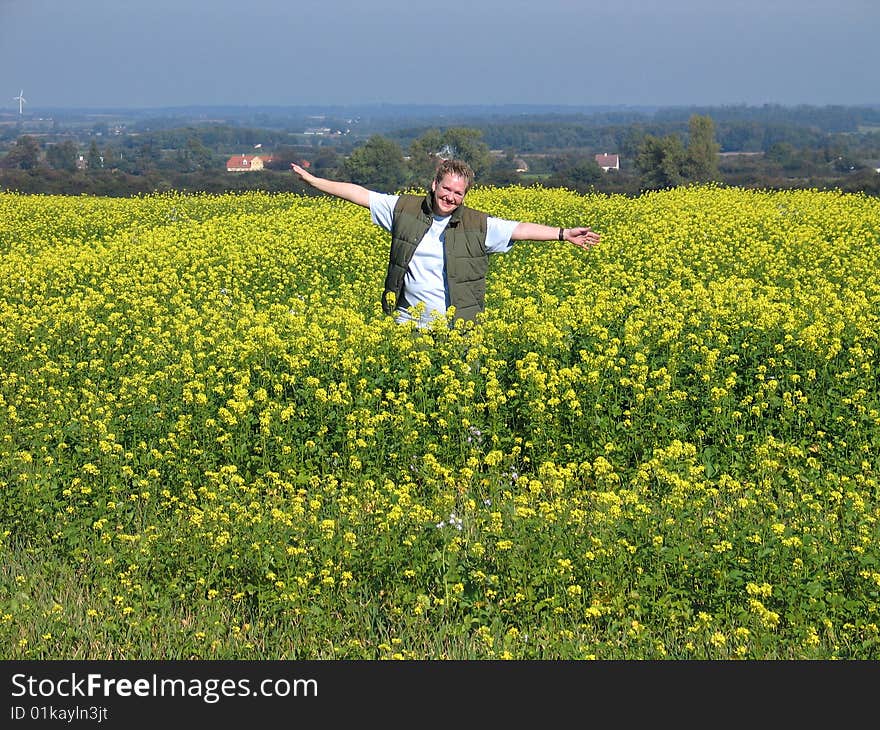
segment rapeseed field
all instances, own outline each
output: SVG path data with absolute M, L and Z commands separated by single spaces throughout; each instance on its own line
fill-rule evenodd
M 559 225 L 588 224 L 603 234 L 602 244 L 588 253 L 567 244 L 524 242 L 491 259 L 485 317 L 474 327 L 438 327 L 421 333 L 381 315 L 380 298 L 389 242 L 365 210 L 335 199 L 288 194 L 190 195 L 171 193 L 128 199 L 0 194 L 0 641 L 6 659 L 872 659 L 880 658 L 880 393 L 877 362 L 880 349 L 880 200 L 828 191 L 758 191 L 699 185 L 626 198 L 539 188 L 476 188 L 467 203 L 500 217 Z

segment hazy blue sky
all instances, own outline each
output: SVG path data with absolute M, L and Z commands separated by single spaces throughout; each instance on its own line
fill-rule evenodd
M 194 105 L 324 105 L 376 103 L 637 105 L 806 104 L 878 104 L 880 95 L 880 0 L 669 0 L 653 2 L 629 0 L 99 0 L 0 0 L 0 109 L 17 110 L 15 98 L 23 89 L 26 110 L 44 107 L 148 107 Z

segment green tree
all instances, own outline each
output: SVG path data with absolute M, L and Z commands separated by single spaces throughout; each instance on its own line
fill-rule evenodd
M 317 175 L 324 177 L 337 177 L 342 160 L 336 150 L 328 146 L 326 146 L 319 149 L 312 160 L 312 172 Z
M 580 193 L 585 193 L 592 190 L 604 174 L 594 158 L 579 154 L 574 155 L 566 155 L 560 162 L 555 172 L 546 182 L 548 186 L 565 187 Z
M 718 178 L 718 154 L 720 150 L 720 146 L 715 140 L 714 122 L 710 116 L 692 115 L 689 120 L 689 134 L 684 172 L 687 181 L 702 182 L 708 181 Z
M 685 182 L 684 170 L 686 159 L 686 151 L 680 138 L 676 135 L 670 135 L 659 137 L 649 134 L 644 137 L 634 164 L 641 174 L 642 186 L 649 189 L 659 189 L 677 186 Z
M 464 160 L 470 165 L 478 179 L 480 175 L 491 167 L 493 161 L 488 145 L 482 141 L 482 131 L 477 129 L 461 127 L 454 127 L 446 130 L 443 135 L 443 146 L 440 151 L 445 156 Z
M 409 155 L 409 161 L 410 181 L 424 185 L 433 178 L 439 159 L 438 153 L 443 146 L 443 138 L 440 129 L 430 129 L 419 137 L 411 142 L 408 149 Z
M 440 159 L 462 159 L 470 165 L 478 179 L 492 168 L 494 161 L 488 146 L 482 139 L 482 130 L 464 127 L 451 127 L 441 132 L 438 128 L 430 130 L 412 142 L 409 147 L 411 177 L 413 181 L 426 182 L 433 178 L 435 168 Z
M 406 168 L 401 147 L 396 143 L 377 134 L 372 136 L 360 147 L 354 150 L 345 162 L 344 166 L 346 174 L 351 181 L 369 188 L 385 192 L 397 192 L 407 180 Z
M 571 184 L 577 192 L 586 192 L 594 186 L 601 178 L 603 174 L 602 170 L 594 159 L 586 158 L 582 158 L 577 160 L 566 172 Z
M 645 138 L 646 133 L 641 125 L 634 125 L 625 129 L 621 136 L 620 152 L 626 157 L 634 161 L 638 155 Z
M 710 116 L 692 115 L 689 120 L 689 134 L 687 147 L 685 147 L 680 137 L 674 134 L 661 137 L 646 134 L 640 144 L 635 164 L 641 175 L 643 187 L 650 189 L 673 187 L 689 182 L 704 182 L 718 178 L 718 154 L 720 147 L 715 140 L 714 124 Z
M 4 167 L 26 170 L 34 169 L 39 165 L 40 157 L 40 148 L 39 144 L 35 138 L 29 135 L 25 135 L 18 138 L 13 146 L 2 161 Z
M 520 184 L 522 182 L 519 171 L 517 173 L 515 158 L 512 153 L 508 153 L 494 160 L 490 168 L 482 174 L 481 179 L 482 184 L 501 187 Z
M 100 151 L 96 142 L 93 139 L 90 144 L 86 159 L 88 168 L 90 170 L 96 170 L 104 168 L 104 159 Z
M 114 169 L 118 163 L 118 159 L 113 147 L 108 144 L 104 148 L 101 154 L 102 159 L 100 167 L 104 169 Z
M 51 144 L 46 147 L 46 161 L 53 169 L 69 172 L 75 171 L 77 166 L 77 158 L 78 152 L 76 144 L 72 140 L 67 140 L 61 143 Z
M 143 174 L 154 169 L 158 163 L 161 157 L 161 152 L 155 141 L 152 137 L 147 137 L 137 146 L 134 152 L 134 163 L 132 171 L 136 174 Z
M 767 160 L 778 164 L 784 171 L 789 172 L 795 171 L 801 167 L 803 159 L 801 154 L 795 149 L 793 145 L 787 142 L 778 142 L 771 145 L 766 154 Z
M 185 153 L 188 166 L 191 171 L 200 171 L 212 169 L 213 164 L 213 157 L 211 152 L 202 142 L 197 136 L 191 136 L 186 139 Z

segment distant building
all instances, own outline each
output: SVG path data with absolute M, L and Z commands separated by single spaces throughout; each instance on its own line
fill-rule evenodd
M 228 159 L 226 165 L 227 172 L 242 172 L 263 170 L 266 164 L 270 163 L 273 159 L 271 155 L 235 155 Z
M 611 154 L 606 153 L 602 154 L 596 154 L 594 158 L 597 164 L 601 167 L 604 172 L 608 172 L 610 170 L 619 170 L 619 158 L 618 154 Z
M 528 172 L 529 168 L 528 164 L 522 156 L 516 156 L 509 159 L 507 150 L 499 149 L 489 149 L 490 155 L 497 161 L 505 161 L 510 160 L 514 168 L 517 173 L 523 173 Z M 454 151 L 447 146 L 438 152 L 433 154 L 438 157 L 447 158 L 454 155 Z

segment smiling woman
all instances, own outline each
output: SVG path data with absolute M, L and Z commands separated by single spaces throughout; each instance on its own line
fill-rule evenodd
M 457 207 L 461 205 L 465 195 L 473 180 L 473 175 L 469 168 L 457 166 L 461 169 L 453 169 L 451 164 L 447 170 L 441 165 L 431 185 L 431 189 L 434 194 L 434 207 L 436 215 L 445 216 L 451 215 Z
M 516 240 L 566 241 L 587 250 L 599 242 L 601 236 L 587 227 L 569 228 L 497 218 L 462 204 L 474 180 L 474 173 L 465 161 L 450 159 L 439 160 L 429 192 L 424 196 L 412 194 L 390 195 L 371 191 L 360 185 L 316 177 L 299 165 L 291 164 L 292 170 L 299 178 L 316 189 L 370 209 L 372 221 L 391 233 L 391 248 L 382 299 L 383 310 L 401 323 L 414 321 L 419 328 L 428 328 L 437 323 L 453 325 L 456 320 L 473 321 L 484 311 L 488 255 L 509 252 Z

